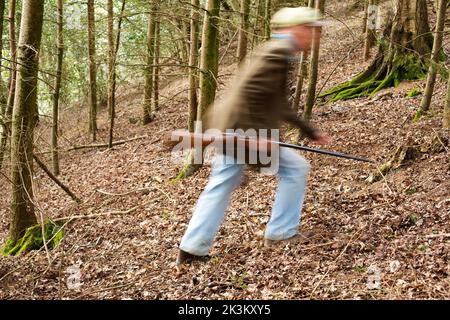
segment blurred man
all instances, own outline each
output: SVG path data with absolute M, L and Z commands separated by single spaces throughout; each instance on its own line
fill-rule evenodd
M 330 139 L 327 135 L 317 131 L 307 123 L 299 119 L 295 112 L 289 107 L 287 93 L 288 62 L 297 52 L 310 50 L 315 35 L 319 41 L 321 26 L 321 14 L 314 9 L 305 7 L 285 8 L 274 14 L 271 23 L 273 33 L 272 38 L 261 47 L 256 49 L 251 62 L 240 71 L 239 75 L 227 96 L 220 104 L 214 107 L 205 120 L 208 128 L 218 129 L 222 132 L 232 129 L 241 129 L 244 133 L 252 130 L 258 132 L 264 129 L 274 132 L 280 128 L 281 122 L 285 121 L 300 128 L 305 135 L 319 144 L 327 144 Z M 207 258 L 215 236 L 222 221 L 232 192 L 240 182 L 245 165 L 226 152 L 217 156 L 208 184 L 199 199 L 190 222 L 180 244 L 177 265 Z M 298 231 L 309 166 L 305 159 L 293 151 L 281 147 L 277 154 L 277 159 L 279 184 L 271 216 L 265 231 L 265 247 L 287 242 L 294 243 L 306 237 Z

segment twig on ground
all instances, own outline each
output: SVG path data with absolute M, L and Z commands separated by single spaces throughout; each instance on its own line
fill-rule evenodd
M 81 200 L 66 186 L 54 175 L 51 172 L 39 158 L 35 155 L 32 155 L 34 159 L 45 173 L 59 186 L 77 203 L 81 203 Z

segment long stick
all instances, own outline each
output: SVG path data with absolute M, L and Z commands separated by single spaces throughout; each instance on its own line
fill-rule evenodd
M 270 143 L 276 144 L 280 146 L 285 147 L 301 150 L 317 153 L 322 154 L 338 157 L 364 162 L 375 163 L 374 161 L 367 158 L 354 156 L 338 152 L 321 149 L 303 146 L 299 145 L 276 141 L 271 140 L 266 142 L 272 144 Z M 250 139 L 247 137 L 240 137 L 234 134 L 223 134 L 226 135 L 236 137 L 239 139 Z
M 343 153 L 314 148 L 297 145 L 280 142 L 272 141 L 272 142 L 277 144 L 281 146 L 312 152 L 322 154 L 338 157 L 365 162 L 374 163 L 376 162 L 367 158 L 354 156 L 345 154 Z
M 238 141 L 244 141 L 246 146 L 250 146 L 251 138 L 239 136 L 235 134 L 229 134 L 225 133 L 221 135 L 190 133 L 188 131 L 173 131 L 170 136 L 170 141 L 167 141 L 166 147 L 173 146 L 182 140 L 188 139 L 188 143 L 190 147 L 194 147 L 198 144 L 194 141 L 200 141 L 200 145 L 204 147 L 208 146 L 210 144 L 218 142 L 222 143 L 227 137 L 235 139 L 235 144 Z M 270 140 L 257 140 L 257 146 L 263 146 L 269 148 L 271 144 L 276 144 L 280 146 L 322 154 L 338 157 L 364 162 L 375 163 L 373 160 L 366 158 L 349 155 L 343 153 L 308 147 L 276 141 Z

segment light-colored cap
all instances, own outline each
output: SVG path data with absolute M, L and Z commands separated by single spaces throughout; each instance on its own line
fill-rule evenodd
M 325 24 L 322 19 L 322 15 L 319 10 L 313 8 L 307 7 L 298 7 L 294 8 L 283 8 L 278 11 L 272 16 L 271 23 L 271 28 L 275 29 L 284 28 L 300 25 L 321 26 Z

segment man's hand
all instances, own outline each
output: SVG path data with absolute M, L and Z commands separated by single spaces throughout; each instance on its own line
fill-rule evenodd
M 320 145 L 326 145 L 331 143 L 332 142 L 332 138 L 327 134 L 323 132 L 318 132 L 313 140 L 316 143 Z

